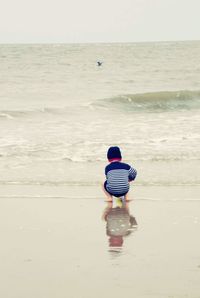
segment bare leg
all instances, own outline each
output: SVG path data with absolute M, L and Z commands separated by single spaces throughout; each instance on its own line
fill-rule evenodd
M 102 184 L 102 188 L 107 198 L 108 203 L 109 202 L 112 202 L 113 200 L 112 194 L 111 196 L 106 190 L 105 191 L 104 184 Z
M 125 195 L 124 196 L 125 201 L 129 201 L 129 198 L 128 193 Z

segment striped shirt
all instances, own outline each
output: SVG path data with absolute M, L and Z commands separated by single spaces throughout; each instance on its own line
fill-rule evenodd
M 129 181 L 133 181 L 136 177 L 137 173 L 137 171 L 129 165 L 128 164 L 117 161 L 115 161 L 106 166 L 105 170 L 105 174 L 107 179 L 106 184 L 106 188 L 108 191 L 110 193 L 118 196 L 126 194 L 129 190 Z

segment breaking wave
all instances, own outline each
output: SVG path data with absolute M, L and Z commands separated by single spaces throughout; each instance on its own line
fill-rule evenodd
M 136 111 L 137 112 L 142 111 L 147 112 L 151 112 L 177 110 L 187 110 L 200 109 L 200 91 L 178 90 L 180 91 L 164 91 L 147 93 L 143 93 L 122 95 L 98 101 L 93 104 L 97 107 L 106 109 L 106 108 L 110 109 L 115 108 L 124 110 L 124 109 L 132 112 Z
M 69 111 L 69 108 L 65 107 L 67 108 L 50 108 L 36 109 L 24 110 L 26 109 L 18 110 L 4 110 L 0 111 L 0 118 L 4 118 L 11 119 L 27 117 L 34 116 L 43 116 L 44 114 L 55 115 L 60 115 L 64 114 Z
M 84 110 L 92 110 L 92 111 L 101 109 L 109 111 L 115 110 L 129 112 L 161 112 L 168 111 L 185 110 L 189 110 L 200 109 L 200 91 L 182 90 L 177 91 L 165 91 L 144 93 L 128 94 L 120 95 L 109 98 L 102 99 L 93 101 L 86 104 L 75 106 L 67 106 L 55 108 L 45 107 L 41 109 L 17 110 L 0 110 L 0 119 L 2 118 L 10 120 L 12 119 L 28 117 L 35 117 L 47 115 L 52 116 L 65 116 L 71 114 L 72 110 L 77 113 L 79 111 L 84 112 Z

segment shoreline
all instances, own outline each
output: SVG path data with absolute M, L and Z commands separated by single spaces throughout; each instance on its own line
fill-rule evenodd
M 100 183 L 97 185 L 88 186 L 82 185 L 51 185 L 53 186 L 45 185 L 32 185 L 28 184 L 13 185 L 7 184 L 1 185 L 0 190 L 0 198 L 16 198 L 49 199 L 54 199 L 52 198 L 61 199 L 100 199 L 98 200 L 104 199 L 105 196 L 103 192 Z M 200 185 L 187 185 L 165 186 L 161 185 L 143 186 L 135 185 L 131 187 L 129 194 L 130 198 L 135 201 L 141 200 L 164 201 L 162 200 L 173 201 L 199 201 Z

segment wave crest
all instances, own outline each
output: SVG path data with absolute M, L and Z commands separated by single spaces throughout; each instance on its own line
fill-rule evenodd
M 127 94 L 114 97 L 100 101 L 96 102 L 94 106 L 106 108 L 119 108 L 131 111 L 141 111 L 150 112 L 174 110 L 185 110 L 200 109 L 200 91 L 180 90 L 178 91 L 165 91 L 145 93 L 131 94 Z

